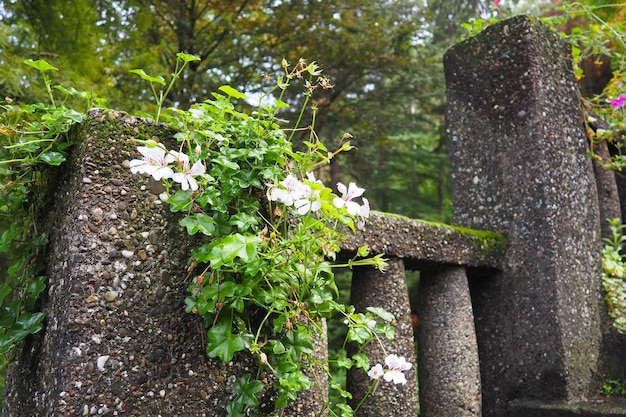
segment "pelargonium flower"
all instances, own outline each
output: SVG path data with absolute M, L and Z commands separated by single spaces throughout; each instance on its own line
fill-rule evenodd
M 321 209 L 320 190 L 313 190 L 310 186 L 306 184 L 302 184 L 302 188 L 301 191 L 303 192 L 302 196 L 298 199 L 294 201 L 294 206 L 296 207 L 298 214 L 303 215 L 309 212 L 315 212 Z
M 383 377 L 384 372 L 381 364 L 377 364 L 368 371 L 367 375 L 372 379 L 378 380 L 382 375 Z
M 178 162 L 181 164 L 180 168 L 180 172 L 174 172 L 171 177 L 173 181 L 181 184 L 181 188 L 185 191 L 191 188 L 192 191 L 196 191 L 199 187 L 194 177 L 205 173 L 206 169 L 201 161 L 197 161 L 189 168 L 190 161 L 189 156 L 185 154 L 172 151 L 172 152 L 176 157 Z
M 347 188 L 343 183 L 339 182 L 337 186 L 338 191 L 342 194 L 342 197 L 336 197 L 333 201 L 334 205 L 338 208 L 346 207 L 346 209 L 350 215 L 354 216 L 359 213 L 360 207 L 362 206 L 352 200 L 357 197 L 361 197 L 365 190 L 366 189 L 358 187 L 353 181 L 349 183 Z
M 143 159 L 139 160 L 135 159 L 130 161 L 130 169 L 133 174 L 139 173 L 144 174 L 151 175 L 155 180 L 159 181 L 164 178 L 171 178 L 173 174 L 173 170 L 168 165 L 175 161 L 175 157 L 160 146 L 152 147 L 140 146 L 136 149 L 143 155 Z
M 366 198 L 362 198 L 363 203 L 359 208 L 359 215 L 364 218 L 368 218 L 370 214 L 370 207 L 369 202 Z
M 611 100 L 610 104 L 612 108 L 617 109 L 623 107 L 626 103 L 626 93 L 622 93 L 616 98 L 612 100 Z
M 273 186 L 268 190 L 267 195 L 268 199 L 272 201 L 277 201 L 286 205 L 287 206 L 292 206 L 296 200 L 301 199 L 305 194 L 305 185 L 289 173 L 286 178 L 279 183 L 282 187 L 277 186 Z
M 406 361 L 404 357 L 399 357 L 394 354 L 389 354 L 385 359 L 385 364 L 389 369 L 384 373 L 384 377 L 385 381 L 404 385 L 407 381 L 405 376 L 403 372 L 412 368 L 412 364 Z

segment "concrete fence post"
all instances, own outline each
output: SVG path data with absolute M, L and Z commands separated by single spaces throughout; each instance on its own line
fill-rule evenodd
M 454 416 L 459 417 L 481 417 L 481 388 L 478 352 L 470 294 L 465 268 L 457 266 L 438 266 L 437 268 L 421 270 L 420 278 L 418 306 L 419 323 L 418 330 L 418 372 L 420 407 L 422 417 Z
M 598 388 L 597 362 L 601 336 L 598 299 L 601 269 L 598 199 L 569 51 L 569 46 L 537 18 L 518 16 L 489 27 L 480 34 L 451 48 L 444 57 L 447 87 L 449 132 L 455 224 L 502 233 L 509 241 L 503 271 L 471 283 L 483 386 L 483 415 L 503 415 L 510 401 L 517 398 L 569 401 L 582 400 Z
M 392 354 L 404 357 L 414 365 L 410 370 L 405 372 L 407 383 L 403 385 L 396 385 L 381 380 L 376 389 L 364 403 L 355 415 L 363 417 L 392 417 L 417 415 L 416 370 L 413 329 L 411 323 L 411 315 L 404 264 L 401 259 L 391 257 L 387 271 L 383 273 L 373 268 L 368 267 L 356 268 L 353 273 L 351 296 L 351 302 L 357 310 L 364 313 L 367 307 L 381 307 L 394 314 L 396 331 L 395 340 L 390 342 L 384 341 L 383 348 L 375 341 L 365 347 L 364 352 L 370 359 L 372 366 L 379 363 L 384 366 L 385 355 Z M 348 372 L 347 387 L 350 392 L 358 394 L 352 401 L 353 408 L 360 401 L 371 385 L 370 379 L 362 369 L 353 368 Z

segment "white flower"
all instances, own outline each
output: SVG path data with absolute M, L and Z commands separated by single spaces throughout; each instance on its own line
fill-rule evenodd
M 268 200 L 277 201 L 286 205 L 287 206 L 292 206 L 295 201 L 303 197 L 305 192 L 303 188 L 307 187 L 301 182 L 290 174 L 279 184 L 283 187 L 274 186 L 269 189 L 267 193 Z
M 381 364 L 377 364 L 368 371 L 367 375 L 372 379 L 378 380 L 382 375 L 383 377 L 384 372 Z
M 166 150 L 159 146 L 151 147 L 140 146 L 136 149 L 144 156 L 142 160 L 135 159 L 130 161 L 130 169 L 133 174 L 140 173 L 150 175 L 156 180 L 159 181 L 164 178 L 171 178 L 173 174 L 173 170 L 167 165 L 175 161 L 175 157 L 169 153 L 166 153 Z
M 199 187 L 196 180 L 192 177 L 203 174 L 207 171 L 201 161 L 197 161 L 189 168 L 190 161 L 188 155 L 172 151 L 170 152 L 177 157 L 178 162 L 181 163 L 181 172 L 176 172 L 171 176 L 172 180 L 181 184 L 181 188 L 186 191 L 191 188 L 195 192 Z
M 302 189 L 303 193 L 302 197 L 294 201 L 294 206 L 296 207 L 298 214 L 303 215 L 309 212 L 309 211 L 314 212 L 318 211 L 321 207 L 320 194 L 320 190 L 312 190 L 311 187 L 305 184 L 302 184 Z
M 373 329 L 371 330 L 375 329 L 377 322 L 374 320 L 370 320 L 366 322 L 368 323 L 367 324 L 368 328 Z
M 362 199 L 363 203 L 364 204 L 359 207 L 359 215 L 364 218 L 368 218 L 370 213 L 370 207 L 369 202 L 364 196 Z
M 343 183 L 339 182 L 337 186 L 338 191 L 342 194 L 342 198 L 336 197 L 333 202 L 337 208 L 341 208 L 345 206 L 347 211 L 350 215 L 354 216 L 360 211 L 361 205 L 353 201 L 354 198 L 359 197 L 364 193 L 365 189 L 357 186 L 354 182 L 350 182 L 347 188 Z
M 389 354 L 385 359 L 385 364 L 389 369 L 384 373 L 384 377 L 385 381 L 404 385 L 407 381 L 403 372 L 412 368 L 412 364 L 406 361 L 404 357 L 399 357 L 394 354 Z

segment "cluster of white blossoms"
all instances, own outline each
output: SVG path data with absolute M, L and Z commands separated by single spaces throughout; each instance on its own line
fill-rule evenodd
M 412 364 L 406 361 L 405 357 L 399 357 L 394 354 L 390 354 L 385 359 L 385 364 L 388 369 L 383 369 L 382 365 L 378 364 L 371 368 L 367 373 L 370 378 L 377 380 L 382 376 L 385 381 L 404 385 L 407 381 L 403 372 L 412 368 Z
M 151 176 L 158 181 L 165 179 L 170 179 L 180 184 L 182 189 L 186 191 L 190 189 L 196 191 L 199 187 L 194 177 L 206 173 L 206 167 L 198 160 L 191 167 L 189 156 L 183 153 L 171 150 L 169 151 L 157 145 L 153 147 L 141 146 L 136 148 L 143 156 L 142 160 L 135 159 L 130 161 L 130 169 L 133 174 L 139 173 Z
M 290 174 L 280 183 L 269 188 L 267 194 L 268 199 L 272 201 L 277 201 L 289 207 L 293 206 L 300 215 L 318 211 L 322 206 L 319 189 L 315 189 L 310 185 L 321 184 L 321 181 L 317 180 L 312 173 L 306 173 L 307 178 L 306 182 L 301 181 Z M 370 209 L 368 200 L 362 196 L 366 189 L 358 187 L 354 182 L 349 183 L 348 187 L 339 182 L 336 187 L 342 196 L 333 198 L 333 204 L 338 208 L 345 208 L 348 213 L 352 216 L 358 215 L 364 218 L 369 217 Z M 361 196 L 362 205 L 352 200 Z

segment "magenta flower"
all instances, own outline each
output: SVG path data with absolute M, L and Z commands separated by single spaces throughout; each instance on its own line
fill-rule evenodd
M 620 96 L 612 100 L 611 100 L 610 104 L 612 108 L 617 109 L 623 107 L 626 103 L 626 93 L 621 93 Z

